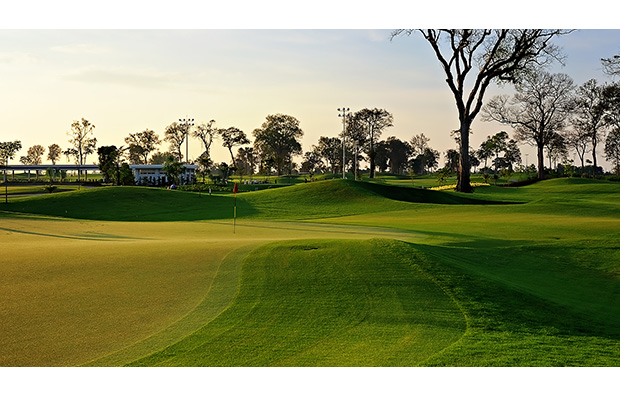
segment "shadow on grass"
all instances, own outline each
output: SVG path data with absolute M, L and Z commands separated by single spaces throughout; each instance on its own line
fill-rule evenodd
M 516 245 L 512 242 L 480 238 L 460 244 L 455 242 L 448 246 L 416 245 L 418 249 L 432 259 L 423 264 L 423 268 L 433 275 L 461 301 L 472 319 L 473 326 L 478 330 L 489 333 L 501 331 L 508 332 L 535 333 L 560 336 L 597 336 L 620 341 L 620 281 L 600 271 L 586 268 L 572 261 L 570 250 L 559 245 L 536 246 Z
M 65 235 L 45 233 L 33 232 L 14 229 L 8 228 L 0 227 L 0 230 L 15 233 L 31 235 L 49 237 L 64 239 L 84 240 L 95 241 L 118 241 L 119 239 L 138 240 L 147 240 L 144 238 L 122 236 L 107 234 L 96 233 L 92 234 L 74 235 Z

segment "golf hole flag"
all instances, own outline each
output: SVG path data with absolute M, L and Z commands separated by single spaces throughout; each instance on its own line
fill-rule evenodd
M 234 200 L 234 208 L 233 227 L 233 233 L 235 233 L 236 223 L 236 215 L 237 211 L 236 202 L 236 194 L 238 191 L 238 185 L 239 184 L 235 183 L 233 188 Z

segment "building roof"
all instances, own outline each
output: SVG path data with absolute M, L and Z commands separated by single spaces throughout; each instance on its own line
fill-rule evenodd
M 142 169 L 146 170 L 150 169 L 154 170 L 155 169 L 162 169 L 164 165 L 160 164 L 150 164 L 146 165 L 142 164 L 134 164 L 129 166 L 130 169 L 138 169 L 138 170 Z M 183 164 L 183 166 L 189 169 L 197 169 L 198 167 L 197 165 L 187 164 Z
M 78 168 L 81 170 L 99 170 L 99 165 L 86 165 L 78 166 L 74 164 L 58 164 L 54 165 L 50 164 L 42 164 L 40 165 L 10 165 L 6 166 L 6 170 L 45 170 L 49 168 L 52 168 L 60 170 L 78 170 Z M 5 168 L 4 166 L 0 166 L 0 170 L 4 170 Z

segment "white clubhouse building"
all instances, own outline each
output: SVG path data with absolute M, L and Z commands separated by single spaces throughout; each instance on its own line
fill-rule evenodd
M 168 183 L 168 179 L 166 174 L 163 170 L 163 165 L 160 164 L 156 165 L 151 165 L 138 164 L 134 165 L 129 165 L 129 167 L 132 171 L 134 175 L 135 185 L 162 185 Z M 196 175 L 197 165 L 184 164 L 185 171 L 179 176 L 179 182 L 181 185 L 186 184 L 191 184 L 195 181 Z
M 79 171 L 87 181 L 88 174 L 99 173 L 99 169 L 98 165 L 85 165 L 79 166 L 72 164 L 53 165 L 10 165 L 0 167 L 0 171 L 4 172 L 3 177 L 4 182 L 8 181 L 7 173 L 12 173 L 13 180 L 16 172 L 28 174 L 28 180 L 30 180 L 31 171 L 37 173 L 46 171 L 51 168 L 57 171 L 75 172 Z M 137 164 L 128 166 L 132 171 L 136 185 L 153 186 L 161 186 L 169 184 L 168 178 L 163 169 L 163 165 L 147 165 Z M 180 175 L 179 180 L 180 184 L 191 184 L 195 182 L 198 165 L 184 164 L 185 171 Z

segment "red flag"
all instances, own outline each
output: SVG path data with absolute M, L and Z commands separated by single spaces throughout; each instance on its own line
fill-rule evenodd
M 238 191 L 238 187 L 237 183 L 235 183 L 233 188 L 233 192 L 235 195 Z

